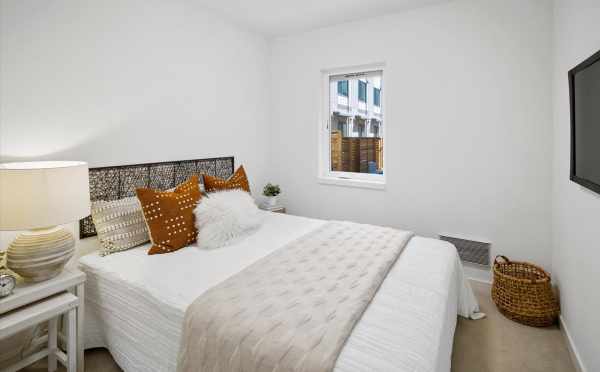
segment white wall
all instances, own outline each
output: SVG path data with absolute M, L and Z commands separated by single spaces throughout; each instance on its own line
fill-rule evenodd
M 453 2 L 389 16 L 351 23 L 276 40 L 272 49 L 272 134 L 271 161 L 272 181 L 281 183 L 290 212 L 314 217 L 343 219 L 401 227 L 430 237 L 444 232 L 487 238 L 493 242 L 493 253 L 536 262 L 550 269 L 551 245 L 551 113 L 552 3 L 545 1 L 472 1 Z M 318 153 L 317 149 L 321 70 L 369 63 L 386 62 L 384 90 L 387 164 L 387 186 L 385 191 L 348 188 L 317 183 Z
M 243 163 L 255 185 L 262 185 L 267 152 L 268 108 L 268 46 L 265 39 L 229 24 L 201 8 L 196 1 L 133 0 L 85 1 L 56 0 L 48 1 L 24 0 L 1 1 L 0 159 L 74 159 L 87 161 L 93 166 L 174 160 L 235 155 L 237 164 Z
M 268 46 L 265 39 L 226 23 L 191 1 L 138 0 L 68 1 L 7 0 L 0 2 L 0 161 L 50 159 L 86 160 L 92 166 L 114 165 L 235 155 L 236 164 L 244 164 L 255 192 L 264 184 L 267 157 L 268 105 Z M 5 249 L 13 234 L 4 233 L 0 238 L 0 249 Z
M 255 194 L 266 181 L 281 182 L 290 212 L 314 217 L 347 219 L 406 228 L 431 237 L 444 232 L 491 239 L 494 253 L 534 261 L 552 270 L 560 289 L 564 321 L 587 370 L 600 370 L 600 358 L 595 347 L 600 328 L 595 312 L 600 306 L 593 284 L 600 282 L 597 236 L 600 213 L 600 197 L 568 181 L 569 121 L 566 71 L 600 48 L 600 5 L 594 0 L 554 0 L 554 17 L 550 1 L 492 1 L 463 0 L 325 29 L 273 41 L 271 51 L 263 38 L 229 24 L 191 1 L 133 0 L 126 1 L 8 0 L 0 3 L 0 160 L 61 159 L 84 160 L 95 166 L 232 155 L 247 167 Z M 317 132 L 321 70 L 385 61 L 387 186 L 384 192 L 317 184 Z M 5 246 L 7 235 L 0 235 L 0 250 Z
M 600 293 L 597 286 L 600 282 L 600 246 L 598 239 L 600 228 L 600 196 L 570 181 L 569 176 L 570 127 L 567 72 L 572 68 L 600 49 L 600 3 L 595 0 L 578 0 L 570 1 L 556 0 L 555 5 L 555 19 L 554 114 L 554 188 L 553 192 L 554 208 L 554 248 L 553 263 L 554 279 L 560 289 L 563 319 L 587 371 L 600 371 L 600 349 L 599 345 L 600 325 L 598 310 L 600 306 Z

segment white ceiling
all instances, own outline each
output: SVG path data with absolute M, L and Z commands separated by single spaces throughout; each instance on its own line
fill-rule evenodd
M 218 13 L 235 22 L 269 37 L 278 37 L 309 30 L 381 15 L 413 9 L 436 3 L 446 2 L 451 0 L 301 0 L 200 0 L 206 7 Z

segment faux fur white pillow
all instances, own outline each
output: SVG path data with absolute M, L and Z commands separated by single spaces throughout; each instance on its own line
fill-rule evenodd
M 242 190 L 226 190 L 208 194 L 208 196 L 203 197 L 194 211 L 195 217 L 195 223 L 198 230 L 198 236 L 197 243 L 198 247 L 205 249 L 213 249 L 222 247 L 231 243 L 248 235 L 258 228 L 262 222 L 264 214 L 259 210 L 250 194 Z

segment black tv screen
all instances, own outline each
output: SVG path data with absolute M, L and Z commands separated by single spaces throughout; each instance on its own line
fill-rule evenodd
M 570 106 L 571 120 L 571 164 L 570 179 L 579 184 L 600 194 L 600 51 L 569 71 Z

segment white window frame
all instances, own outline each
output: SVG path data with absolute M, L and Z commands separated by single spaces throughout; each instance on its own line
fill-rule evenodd
M 321 70 L 321 106 L 318 127 L 319 144 L 318 171 L 318 182 L 323 184 L 374 189 L 385 189 L 386 179 L 389 169 L 388 165 L 386 148 L 390 143 L 385 134 L 386 130 L 386 118 L 385 101 L 388 93 L 382 94 L 380 99 L 382 116 L 381 121 L 385 124 L 381 128 L 381 135 L 384 141 L 383 162 L 384 160 L 384 170 L 382 175 L 366 173 L 331 171 L 330 138 L 330 117 L 329 113 L 330 107 L 330 88 L 331 76 L 343 80 L 343 75 L 352 75 L 345 78 L 351 78 L 360 76 L 356 74 L 367 74 L 376 72 L 381 74 L 381 91 L 385 83 L 385 63 L 375 63 L 371 64 L 346 67 L 340 68 Z M 349 100 L 351 95 L 349 88 Z

